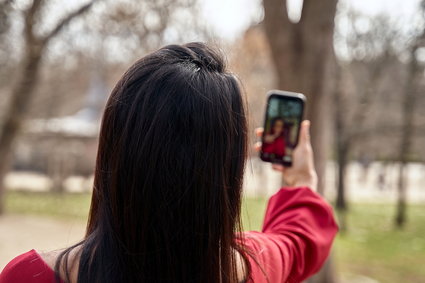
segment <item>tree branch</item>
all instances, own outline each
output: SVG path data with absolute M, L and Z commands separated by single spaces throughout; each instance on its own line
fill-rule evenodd
M 0 2 L 0 37 L 6 33 L 9 29 L 11 24 L 10 23 L 10 17 L 11 17 L 10 13 L 11 7 L 13 3 L 13 0 L 6 0 Z
M 318 30 L 324 30 L 322 28 L 333 29 L 334 21 L 334 17 L 338 0 L 323 0 L 319 1 L 315 0 L 304 0 L 302 10 L 301 16 L 299 24 L 303 25 L 305 30 L 310 30 L 315 33 Z
M 292 43 L 291 39 L 291 31 L 294 26 L 289 20 L 287 11 L 286 0 L 263 0 L 264 12 L 264 26 L 271 51 L 272 59 L 275 63 L 275 67 L 278 77 L 285 78 L 284 72 L 288 72 L 290 69 L 289 54 L 291 54 Z M 282 87 L 280 82 L 278 87 Z
M 27 42 L 32 42 L 36 39 L 35 38 L 33 31 L 33 27 L 35 24 L 35 16 L 38 12 L 44 1 L 45 0 L 34 0 L 31 6 L 25 13 L 25 17 L 24 19 L 25 23 L 24 30 L 25 38 Z
M 292 23 L 289 21 L 287 9 L 286 0 L 263 0 L 264 14 L 264 21 L 267 26 L 272 25 L 277 34 L 283 33 Z
M 31 6 L 27 11 L 27 18 L 34 19 L 35 14 L 36 14 L 42 5 L 42 2 L 43 4 L 44 0 L 33 0 L 33 4 Z
M 42 40 L 43 44 L 47 44 L 51 38 L 52 39 L 54 37 L 67 25 L 76 17 L 84 13 L 90 9 L 97 0 L 92 0 L 78 9 L 71 13 L 66 16 L 61 20 L 59 22 L 53 30 L 45 36 L 44 36 Z

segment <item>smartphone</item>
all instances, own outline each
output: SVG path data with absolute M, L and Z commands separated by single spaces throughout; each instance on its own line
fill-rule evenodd
M 304 94 L 277 90 L 272 90 L 267 93 L 268 97 L 265 114 L 264 125 L 264 130 L 262 138 L 262 147 L 260 151 L 260 157 L 262 161 L 281 164 L 288 167 L 292 165 L 292 153 L 298 142 L 300 128 L 303 117 L 306 99 Z

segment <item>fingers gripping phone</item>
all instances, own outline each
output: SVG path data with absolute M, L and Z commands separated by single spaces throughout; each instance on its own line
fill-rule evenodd
M 262 146 L 260 152 L 260 157 L 262 161 L 281 164 L 285 166 L 292 166 L 292 153 L 298 142 L 300 128 L 303 117 L 304 107 L 306 99 L 304 94 L 277 90 L 272 90 L 268 92 L 268 97 L 265 114 L 264 126 L 264 130 L 262 138 Z

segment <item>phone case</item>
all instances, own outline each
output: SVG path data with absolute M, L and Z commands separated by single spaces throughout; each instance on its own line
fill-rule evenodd
M 285 166 L 292 166 L 292 152 L 298 143 L 300 126 L 303 119 L 303 114 L 305 106 L 306 98 L 303 94 L 299 93 L 277 90 L 272 90 L 267 93 L 268 97 L 264 121 L 264 132 L 262 138 L 262 147 L 260 153 L 261 160 L 268 162 L 281 164 Z M 274 116 L 270 113 L 278 111 Z M 277 134 L 273 132 L 277 130 Z M 293 112 L 291 113 L 291 107 Z

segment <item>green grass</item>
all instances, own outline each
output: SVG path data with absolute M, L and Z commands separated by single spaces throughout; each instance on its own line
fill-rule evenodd
M 347 220 L 348 225 L 347 231 L 338 235 L 333 250 L 334 260 L 337 272 L 345 278 L 359 275 L 369 277 L 382 282 L 425 282 L 425 205 L 409 205 L 408 210 L 408 223 L 402 231 L 393 228 L 394 204 L 351 204 Z M 67 219 L 86 219 L 89 207 L 90 199 L 90 194 L 66 194 L 62 195 L 46 193 L 6 192 L 6 213 L 39 215 Z M 245 230 L 259 230 L 261 227 L 267 199 L 253 199 L 249 198 L 244 200 L 242 207 L 243 226 Z
M 91 194 L 85 193 L 69 193 L 63 194 L 53 193 L 8 191 L 5 196 L 6 200 L 5 205 L 5 209 L 7 213 L 20 214 L 26 214 L 46 216 L 58 218 L 75 219 L 79 219 L 83 220 L 87 218 L 90 204 Z
M 244 230 L 255 230 L 260 231 L 262 226 L 263 219 L 265 212 L 267 201 L 266 199 L 260 198 L 255 199 L 253 198 L 245 198 L 242 204 L 242 221 Z
M 408 224 L 401 230 L 395 229 L 393 222 L 395 211 L 395 206 L 391 204 L 351 204 L 350 210 L 347 216 L 347 230 L 338 234 L 333 250 L 334 260 L 338 273 L 344 278 L 364 276 L 374 279 L 380 282 L 396 283 L 403 282 L 425 282 L 425 205 L 409 205 L 408 210 Z M 242 213 L 245 230 L 260 230 L 267 200 L 261 199 L 245 199 Z
M 404 228 L 400 230 L 394 228 L 393 219 L 395 212 L 395 206 L 388 204 L 352 204 L 347 219 L 348 226 L 346 232 L 338 235 L 334 249 L 335 259 L 339 271 L 348 274 L 361 274 L 375 279 L 381 282 L 425 282 L 425 205 L 409 205 L 408 210 L 408 222 Z

